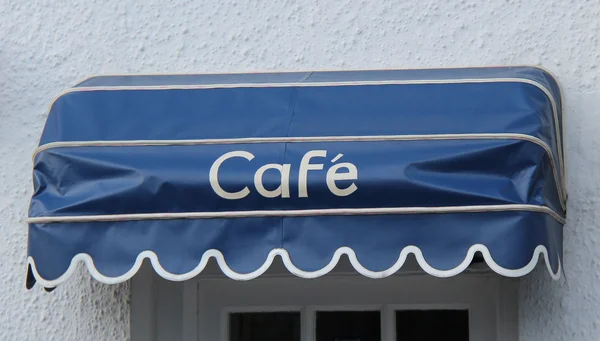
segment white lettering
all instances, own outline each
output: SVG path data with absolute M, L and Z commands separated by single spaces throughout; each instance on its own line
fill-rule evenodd
M 327 151 L 323 150 L 314 150 L 306 153 L 303 157 L 300 164 L 298 184 L 299 193 L 299 197 L 308 197 L 307 188 L 307 178 L 309 170 L 323 170 L 323 164 L 310 164 L 310 159 L 314 157 L 326 157 Z
M 271 163 L 262 166 L 254 173 L 254 186 L 259 194 L 266 198 L 290 198 L 290 184 L 291 164 L 281 164 Z M 339 181 L 358 180 L 358 169 L 354 164 L 347 162 L 343 162 L 334 165 L 327 170 L 326 175 L 326 184 L 330 192 L 337 196 L 349 196 L 357 190 L 357 186 L 354 181 L 344 188 L 340 188 L 336 182 Z M 233 200 L 242 199 L 248 196 L 251 192 L 248 185 L 236 192 L 227 192 L 221 186 L 219 180 L 219 171 L 221 166 L 226 160 L 237 157 L 243 158 L 249 161 L 253 160 L 255 156 L 251 153 L 244 151 L 231 151 L 223 155 L 216 160 L 210 168 L 209 177 L 210 184 L 215 193 L 224 199 Z M 303 198 L 308 198 L 308 172 L 312 170 L 324 170 L 324 164 L 320 163 L 311 164 L 311 159 L 317 157 L 325 158 L 327 155 L 327 150 L 313 150 L 307 152 L 302 158 L 300 162 L 298 178 L 298 197 Z M 264 179 L 265 173 L 269 170 L 277 170 L 280 174 L 279 186 L 274 189 L 266 189 L 264 183 Z M 344 155 L 340 153 L 330 161 L 333 163 L 339 161 Z
M 222 163 L 226 160 L 230 158 L 237 157 L 241 157 L 246 159 L 250 162 L 254 157 L 254 155 L 248 152 L 242 151 L 233 151 L 225 154 L 220 157 L 215 161 L 211 167 L 209 175 L 209 179 L 211 186 L 217 195 L 225 199 L 233 200 L 245 198 L 250 192 L 249 187 L 245 187 L 241 190 L 237 192 L 228 192 L 222 189 L 219 183 L 218 176 L 219 169 Z
M 358 176 L 358 171 L 355 165 L 351 163 L 341 163 L 333 166 L 328 170 L 326 177 L 326 182 L 329 189 L 334 195 L 339 196 L 347 196 L 351 194 L 357 190 L 357 187 L 354 182 L 350 184 L 347 188 L 341 189 L 336 185 L 335 181 L 340 180 L 357 180 Z M 346 168 L 347 172 L 340 173 L 336 172 L 341 168 Z
M 289 182 L 291 165 L 289 164 L 268 164 L 259 168 L 255 174 L 254 181 L 257 191 L 263 196 L 267 198 L 272 198 L 280 196 L 283 198 L 289 198 L 290 196 Z M 270 169 L 274 169 L 279 171 L 281 176 L 280 185 L 274 190 L 268 190 L 264 187 L 263 182 L 263 176 L 265 172 Z

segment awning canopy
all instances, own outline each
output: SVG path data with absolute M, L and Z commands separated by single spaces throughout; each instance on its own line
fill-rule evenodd
M 467 268 L 478 251 L 492 270 L 504 276 L 519 277 L 533 270 L 541 254 L 553 278 L 560 277 L 566 198 L 560 91 L 553 76 L 535 67 L 502 67 L 496 68 L 314 72 L 207 75 L 109 76 L 93 77 L 62 93 L 51 105 L 41 140 L 33 159 L 34 190 L 29 213 L 28 288 L 37 281 L 45 287 L 54 287 L 68 278 L 79 262 L 84 262 L 95 279 L 109 284 L 131 279 L 146 257 L 160 276 L 176 282 L 198 275 L 213 256 L 225 274 L 233 279 L 248 280 L 263 274 L 278 255 L 291 273 L 308 279 L 329 273 L 344 253 L 358 272 L 372 278 L 387 277 L 400 269 L 409 254 L 413 254 L 424 271 L 438 277 L 455 276 Z

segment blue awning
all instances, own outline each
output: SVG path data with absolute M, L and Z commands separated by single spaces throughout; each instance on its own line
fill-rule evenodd
M 409 254 L 413 254 L 424 271 L 438 277 L 456 276 L 468 267 L 478 251 L 492 270 L 504 276 L 519 277 L 531 271 L 542 256 L 553 278 L 560 277 L 566 198 L 561 98 L 558 84 L 548 72 L 532 67 L 273 73 L 209 75 L 107 76 L 93 77 L 60 94 L 50 106 L 47 121 L 33 160 L 34 191 L 29 211 L 28 288 L 37 281 L 50 288 L 66 280 L 80 262 L 84 262 L 94 278 L 107 284 L 129 280 L 147 257 L 159 275 L 174 282 L 191 278 L 199 274 L 213 256 L 225 274 L 233 279 L 248 280 L 263 274 L 278 255 L 293 274 L 310 279 L 328 273 L 344 253 L 358 272 L 371 278 L 387 277 L 400 269 Z

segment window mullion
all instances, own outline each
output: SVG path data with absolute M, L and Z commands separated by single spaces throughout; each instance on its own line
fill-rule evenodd
M 393 316 L 393 308 L 388 305 L 384 305 L 381 310 L 381 329 L 382 341 L 395 341 L 395 322 Z
M 315 310 L 310 307 L 304 306 L 301 311 L 301 341 L 314 341 L 315 337 Z

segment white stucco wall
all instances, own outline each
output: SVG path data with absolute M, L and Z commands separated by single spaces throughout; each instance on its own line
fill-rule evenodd
M 539 271 L 522 281 L 520 320 L 521 340 L 597 340 L 600 336 L 600 215 L 597 211 L 600 199 L 600 1 L 539 0 L 519 1 L 510 0 L 454 1 L 424 0 L 384 1 L 355 0 L 241 1 L 206 0 L 198 1 L 154 0 L 66 1 L 0 0 L 0 340 L 126 340 L 129 336 L 128 285 L 109 286 L 94 284 L 84 272 L 51 294 L 44 293 L 40 288 L 27 292 L 24 287 L 26 251 L 26 226 L 24 222 L 30 193 L 30 157 L 44 122 L 47 106 L 58 92 L 90 74 L 144 72 L 220 72 L 289 69 L 388 68 L 518 64 L 539 64 L 553 71 L 562 83 L 565 99 L 570 199 L 565 239 L 565 265 L 569 282 L 552 282 L 544 271 Z

